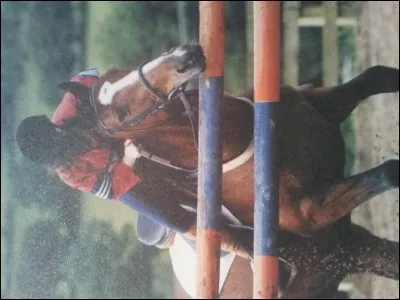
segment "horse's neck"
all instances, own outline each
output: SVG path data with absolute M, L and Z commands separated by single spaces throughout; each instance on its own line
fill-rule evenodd
M 136 139 L 136 142 L 140 144 L 145 150 L 170 161 L 173 163 L 185 166 L 189 168 L 196 168 L 198 155 L 195 141 L 189 119 L 184 113 L 185 111 L 181 103 L 175 102 L 170 107 L 171 120 L 165 124 L 150 131 Z M 223 162 L 230 161 L 242 153 L 250 143 L 252 137 L 253 123 L 253 108 L 248 104 L 243 101 L 238 100 L 228 96 L 224 96 L 222 103 L 222 120 L 221 137 L 223 145 Z M 197 137 L 198 135 L 198 111 L 199 107 L 198 96 L 198 90 L 186 92 L 186 97 L 194 114 L 193 121 Z

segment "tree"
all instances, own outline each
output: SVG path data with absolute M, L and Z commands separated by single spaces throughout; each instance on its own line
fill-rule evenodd
M 122 2 L 115 6 L 109 16 L 108 22 L 104 23 L 102 33 L 98 37 L 99 43 L 105 47 L 104 60 L 117 67 L 138 66 L 141 62 L 154 58 L 174 45 L 178 44 L 179 39 L 177 21 L 176 6 L 172 2 L 162 1 L 141 1 L 137 2 Z
M 81 236 L 71 248 L 70 254 L 64 263 L 61 267 L 62 272 L 67 283 L 71 290 L 75 291 L 74 298 L 125 298 L 146 299 L 153 298 L 164 297 L 167 295 L 155 292 L 152 285 L 152 281 L 154 277 L 154 269 L 151 262 L 158 253 L 155 249 L 138 243 L 132 227 L 128 226 L 123 229 L 121 233 L 116 232 L 109 223 L 96 221 L 83 225 Z
M 80 209 L 77 193 L 73 193 L 54 174 L 50 176 L 43 167 L 34 164 L 22 158 L 16 146 L 15 132 L 20 120 L 31 114 L 30 108 L 34 102 L 36 108 L 45 110 L 48 104 L 56 106 L 60 98 L 56 85 L 70 76 L 73 68 L 69 36 L 72 19 L 69 3 L 49 2 L 33 2 L 7 1 L 1 3 L 2 27 L 2 51 L 1 55 L 2 77 L 1 101 L 2 115 L 2 215 L 5 219 L 5 227 L 2 222 L 2 238 L 5 264 L 2 268 L 2 288 L 4 297 L 14 297 L 13 293 L 20 290 L 27 295 L 48 295 L 42 293 L 40 279 L 37 274 L 47 274 L 47 281 L 57 280 L 55 273 L 48 272 L 46 263 L 39 264 L 29 259 L 51 248 L 63 247 L 54 240 L 55 245 L 51 244 L 58 230 L 63 228 L 63 223 L 67 224 L 65 241 L 66 246 L 76 234 L 79 225 Z M 30 234 L 24 235 L 21 243 L 15 236 L 21 236 L 27 224 L 21 216 L 19 208 L 31 208 L 33 207 L 54 217 L 53 222 L 43 223 L 38 227 L 27 229 Z M 15 270 L 16 257 L 28 260 L 26 266 L 33 267 L 29 271 L 23 268 Z M 17 287 L 13 279 L 18 271 L 18 281 L 22 285 Z M 38 88 L 38 95 L 34 89 L 28 90 L 33 82 Z M 26 252 L 32 251 L 32 255 L 25 256 Z M 48 232 L 43 228 L 49 225 Z M 41 242 L 47 239 L 47 243 Z M 32 241 L 31 236 L 35 237 Z
M 177 9 L 178 28 L 179 30 L 179 40 L 181 44 L 187 43 L 189 38 L 188 31 L 188 18 L 186 12 L 186 1 L 176 1 Z
M 283 2 L 283 24 L 282 28 L 283 32 L 284 45 L 283 50 L 283 82 L 290 85 L 297 86 L 299 81 L 298 77 L 299 77 L 298 63 L 299 59 L 299 48 L 298 19 L 299 15 L 300 1 L 289 1 L 287 2 Z
M 46 221 L 39 221 L 28 227 L 25 233 L 19 260 L 17 275 L 19 296 L 22 298 L 36 298 L 40 299 L 47 298 L 53 298 L 57 284 L 62 278 L 59 268 L 68 251 L 66 240 L 59 228 L 57 221 L 51 219 Z
M 12 200 L 15 195 L 16 188 L 8 178 L 10 170 L 14 169 L 15 163 L 16 144 L 14 140 L 15 124 L 14 120 L 16 112 L 15 104 L 18 98 L 18 87 L 25 81 L 23 69 L 26 54 L 21 46 L 22 21 L 26 10 L 26 3 L 17 1 L 13 2 L 9 1 L 5 1 L 1 3 L 1 43 L 2 47 L 1 56 L 1 164 L 2 174 L 1 187 L 2 199 L 1 204 L 2 216 L 4 223 L 2 221 L 2 263 L 2 285 L 2 296 L 7 297 L 12 297 L 12 280 L 14 255 L 13 246 L 15 242 L 14 238 L 15 234 L 15 220 L 16 204 Z

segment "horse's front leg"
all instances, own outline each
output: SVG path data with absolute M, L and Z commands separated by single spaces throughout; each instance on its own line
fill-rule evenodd
M 346 83 L 332 87 L 301 90 L 301 92 L 305 98 L 311 102 L 315 108 L 331 122 L 337 124 L 342 122 L 348 117 L 361 101 L 371 96 L 382 93 L 390 93 L 399 91 L 399 69 L 379 65 L 367 69 L 359 75 Z
M 342 180 L 330 186 L 322 192 L 303 198 L 300 203 L 299 209 L 303 218 L 308 227 L 309 233 L 315 232 L 330 225 L 345 216 L 351 213 L 351 211 L 373 197 L 386 191 L 399 187 L 399 160 L 390 160 L 375 168 L 351 177 Z

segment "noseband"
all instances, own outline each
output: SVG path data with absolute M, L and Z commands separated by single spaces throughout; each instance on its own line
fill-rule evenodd
M 95 111 L 95 115 L 100 126 L 110 134 L 112 134 L 120 130 L 122 130 L 128 127 L 137 125 L 145 119 L 150 116 L 156 113 L 159 109 L 163 109 L 171 100 L 178 95 L 182 98 L 182 95 L 185 99 L 183 91 L 187 83 L 184 83 L 175 89 L 168 95 L 166 95 L 152 87 L 147 80 L 144 75 L 142 69 L 147 62 L 147 60 L 139 65 L 138 70 L 139 79 L 148 92 L 154 97 L 157 103 L 150 108 L 146 111 L 140 114 L 134 118 L 130 120 L 125 120 L 118 126 L 112 129 L 108 128 L 100 118 L 98 118 L 98 112 L 96 103 L 94 95 L 94 89 L 97 84 L 93 85 L 91 92 L 90 100 Z M 189 108 L 187 100 L 183 100 L 186 111 Z

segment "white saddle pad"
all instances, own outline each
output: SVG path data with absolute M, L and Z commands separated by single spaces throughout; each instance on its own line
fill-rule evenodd
M 180 234 L 176 234 L 174 244 L 169 249 L 172 266 L 175 274 L 182 287 L 189 296 L 194 299 L 197 299 L 197 286 L 196 282 L 197 262 L 197 253 L 185 239 Z M 220 265 L 219 291 L 220 293 L 228 274 L 236 255 L 232 253 L 229 253 L 220 258 Z

